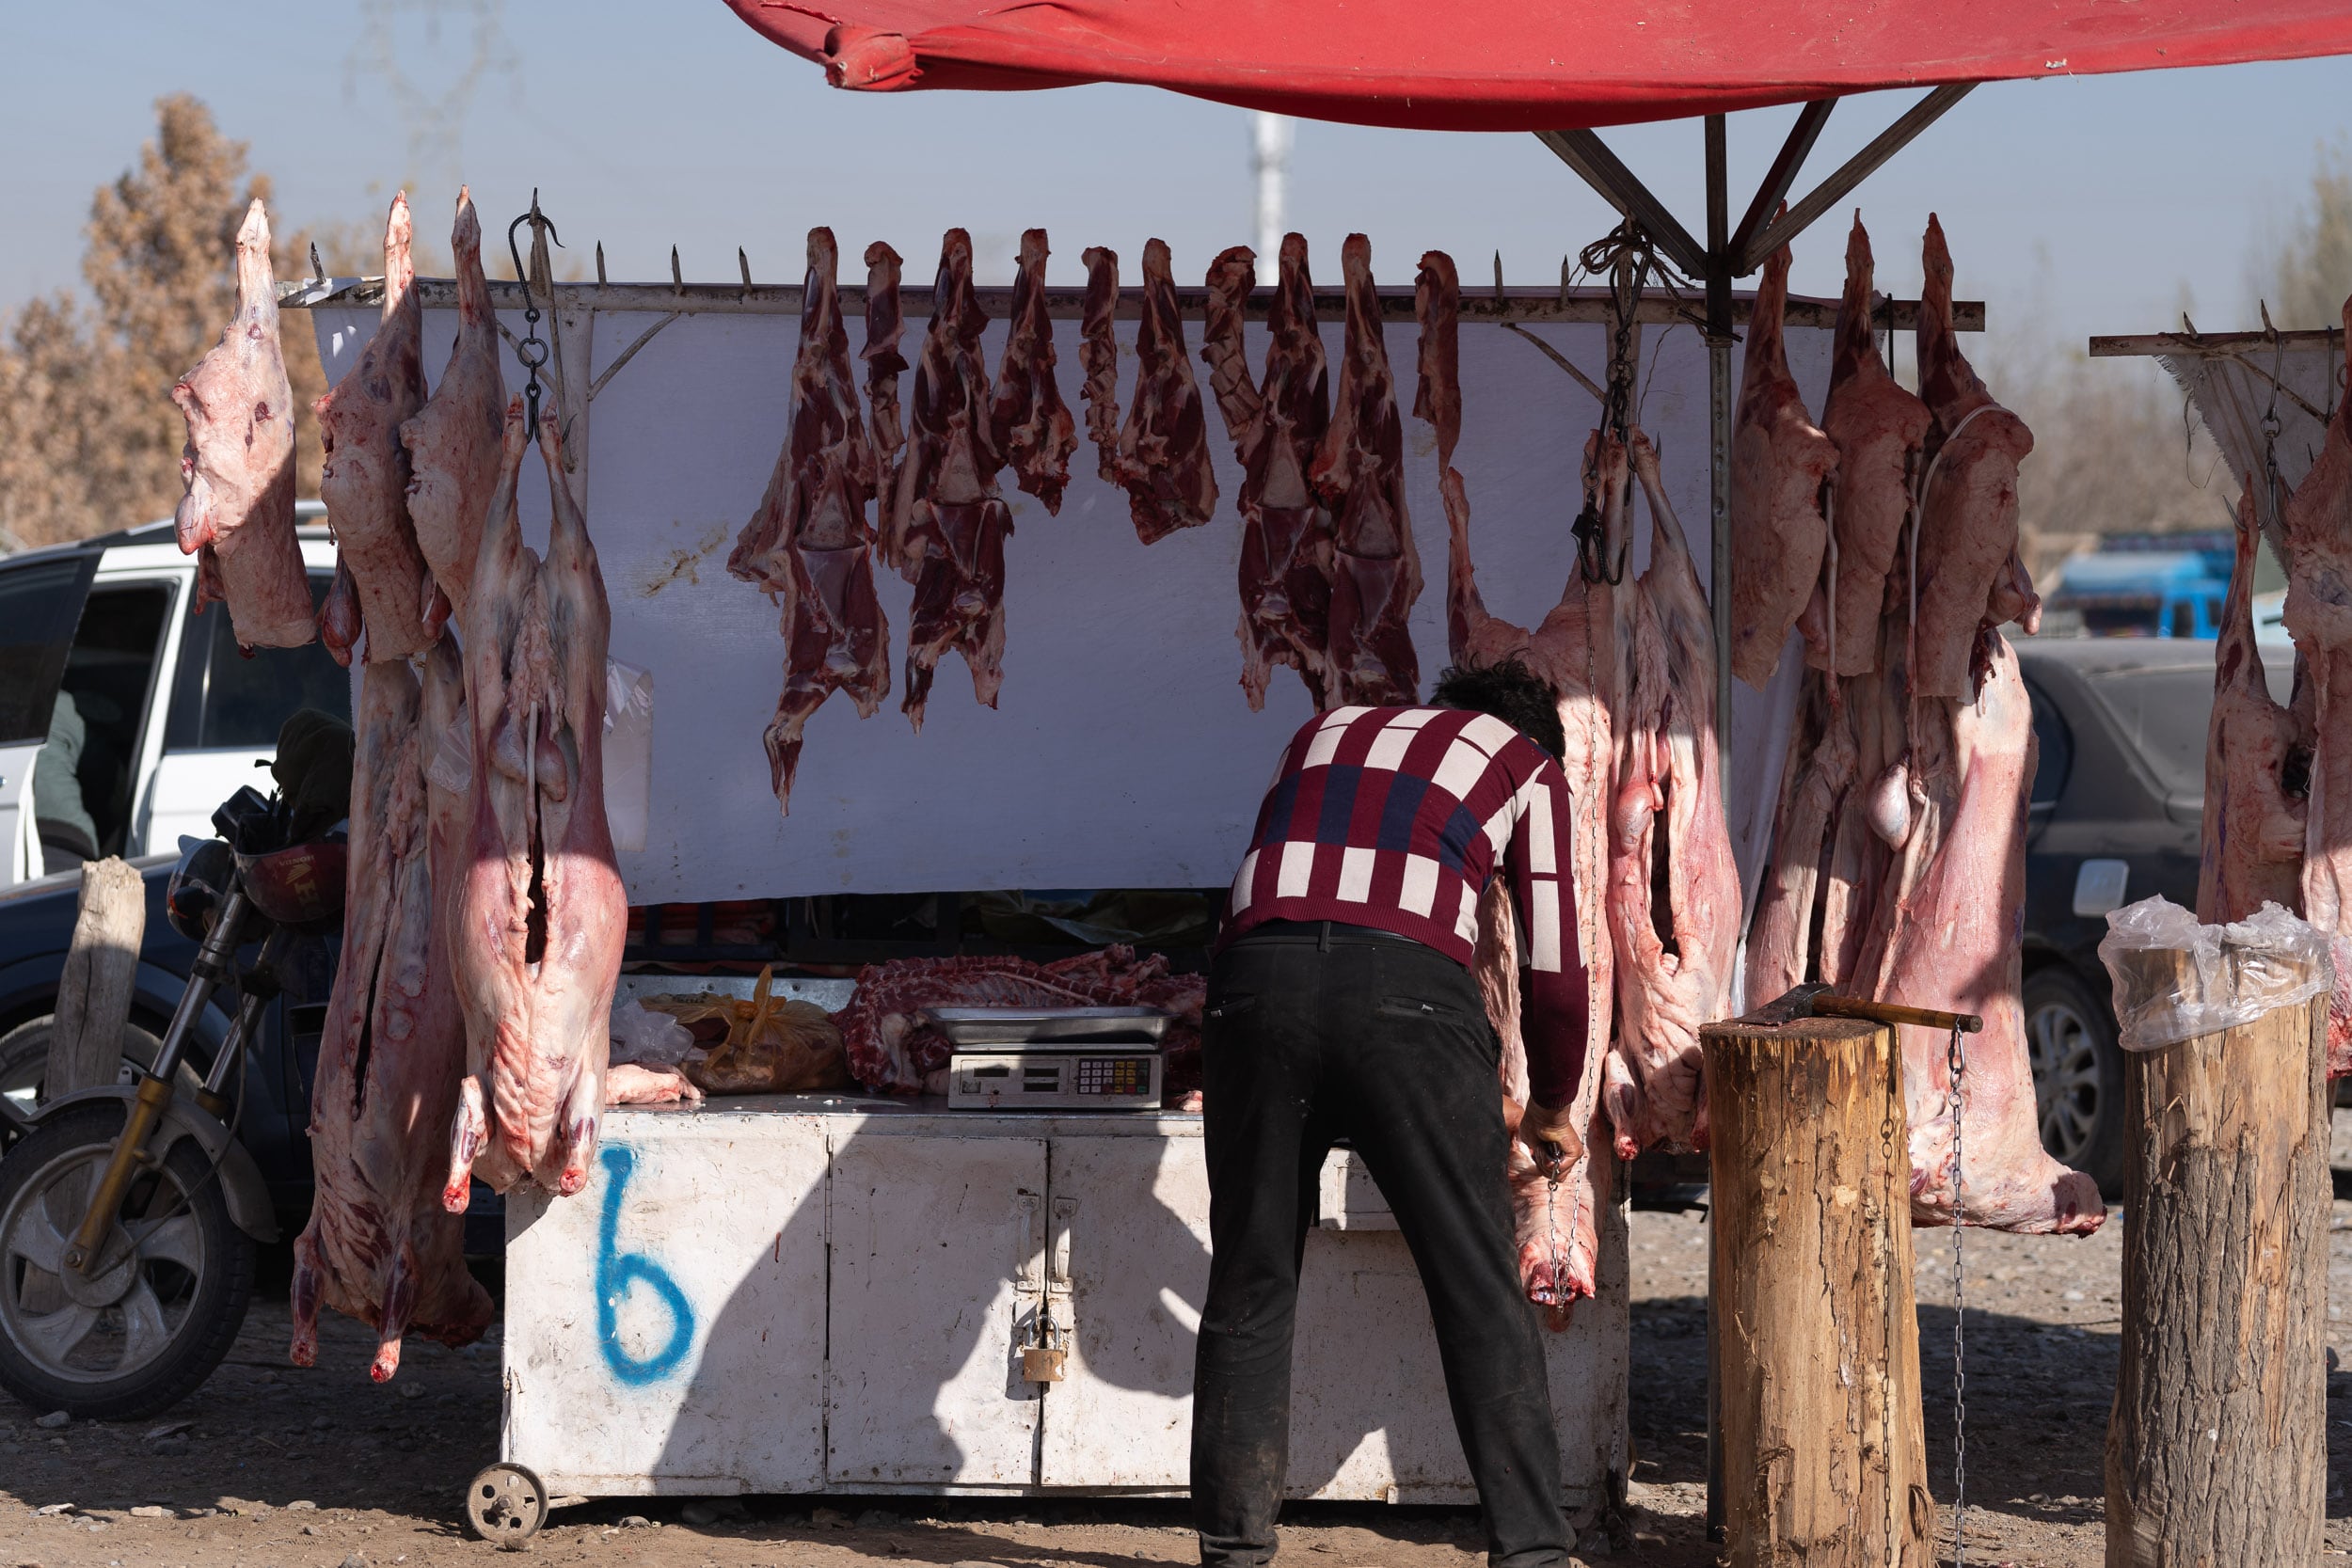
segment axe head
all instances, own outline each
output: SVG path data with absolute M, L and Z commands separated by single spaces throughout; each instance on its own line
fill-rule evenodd
M 1826 983 L 1803 983 L 1791 989 L 1782 996 L 1756 1009 L 1740 1021 L 1744 1023 L 1771 1027 L 1782 1026 L 1799 1020 L 1815 1016 L 1815 999 L 1833 989 Z

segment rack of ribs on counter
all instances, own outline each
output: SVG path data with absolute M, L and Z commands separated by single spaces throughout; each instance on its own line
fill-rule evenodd
M 890 685 L 886 621 L 874 589 L 869 502 L 879 484 L 878 462 L 862 420 L 837 286 L 837 253 L 832 230 L 819 227 L 810 231 L 799 347 L 794 363 L 787 436 L 758 509 L 741 531 L 726 564 L 731 575 L 759 586 L 779 607 L 787 655 L 783 693 L 764 737 L 776 799 L 786 812 L 808 720 L 835 689 L 848 694 L 862 719 L 874 715 Z
M 259 198 L 252 202 L 235 240 L 237 307 L 220 340 L 170 390 L 188 431 L 181 465 L 185 492 L 175 519 L 181 551 L 199 556 L 198 607 L 224 599 L 240 647 L 305 645 L 317 635 L 307 575 L 295 533 L 294 416 L 282 350 L 266 213 Z
M 938 662 L 950 649 L 963 654 L 979 704 L 993 708 L 1001 684 L 1005 636 L 1005 541 L 1012 532 L 1012 518 L 995 481 L 1005 459 L 993 441 L 990 385 L 978 344 L 987 320 L 972 291 L 972 243 L 963 229 L 946 232 L 933 294 L 933 310 L 917 362 L 907 444 L 899 458 L 882 553 L 914 586 L 903 707 L 918 733 Z
M 1365 235 L 1350 234 L 1342 248 L 1346 310 L 1344 345 L 1333 413 L 1307 479 L 1334 519 L 1328 652 L 1335 705 L 1408 705 L 1418 701 L 1418 663 L 1406 620 L 1422 585 L 1405 495 L 1402 428 Z
M 342 381 L 315 404 L 324 455 L 319 489 L 338 543 L 339 568 L 351 579 L 352 605 L 366 634 L 365 656 L 369 662 L 405 660 L 428 649 L 438 630 L 432 618 L 430 572 L 421 552 L 406 503 L 411 459 L 401 438 L 402 428 L 426 403 L 421 338 L 421 308 L 415 289 L 409 209 L 403 192 L 391 203 L 385 244 L 384 304 L 381 324 Z M 330 647 L 342 638 L 342 623 L 328 628 Z
M 1174 1016 L 1163 1043 L 1171 1080 L 1198 1051 L 1207 979 L 1201 974 L 1170 974 L 1165 956 L 1138 957 L 1128 944 L 1114 945 L 1045 964 L 1006 956 L 906 958 L 867 966 L 859 973 L 854 998 L 834 1020 L 840 1028 L 851 1075 L 866 1087 L 882 1093 L 909 1095 L 943 1091 L 953 1045 L 929 1022 L 928 1009 L 943 1006 L 1040 1007 L 1136 1006 L 1162 1008 Z
M 471 735 L 471 817 L 462 877 L 449 892 L 452 945 L 468 1051 L 442 1204 L 462 1212 L 474 1174 L 501 1193 L 524 1180 L 565 1196 L 586 1182 L 604 1096 L 610 1011 L 626 933 L 627 903 L 606 817 L 601 764 L 611 614 L 595 548 L 563 470 L 558 413 L 544 411 L 538 433 L 554 506 L 545 561 L 523 545 L 514 493 L 529 433 L 519 399 L 508 406 L 498 484 L 485 524 L 464 628 L 465 702 Z
M 1326 353 L 1315 320 L 1306 240 L 1294 232 L 1281 242 L 1277 290 L 1267 310 L 1268 345 L 1262 382 L 1252 383 L 1244 345 L 1244 310 L 1255 283 L 1254 256 L 1245 245 L 1224 251 L 1211 265 L 1203 359 L 1210 366 L 1212 389 L 1244 476 L 1237 500 L 1243 529 L 1239 578 L 1242 612 L 1237 633 L 1243 651 L 1242 685 L 1252 712 L 1261 710 L 1276 666 L 1296 670 L 1318 711 L 1329 705 L 1333 687 L 1328 660 L 1332 521 L 1329 511 L 1315 497 L 1306 479 L 1330 419 Z

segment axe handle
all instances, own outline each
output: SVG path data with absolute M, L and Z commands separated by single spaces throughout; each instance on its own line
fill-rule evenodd
M 1956 1028 L 1965 1033 L 1981 1032 L 1984 1023 L 1979 1015 L 1956 1013 L 1825 994 L 1812 999 L 1811 1009 L 1817 1016 L 1835 1016 L 1892 1024 L 1908 1024 L 1947 1031 Z

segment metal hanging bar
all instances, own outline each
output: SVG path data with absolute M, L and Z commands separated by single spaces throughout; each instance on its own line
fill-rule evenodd
M 802 284 L 638 283 L 554 282 L 547 295 L 562 309 L 695 315 L 800 315 L 803 306 Z M 1499 300 L 1486 288 L 1463 293 L 1459 315 L 1463 323 L 1606 325 L 1613 308 L 1607 288 L 1572 288 L 1565 298 L 1557 286 L 1512 285 Z M 375 277 L 281 282 L 278 289 L 280 309 L 380 306 L 383 283 Z M 1788 326 L 1834 327 L 1839 308 L 1837 298 L 1790 297 L 1784 319 Z M 1645 295 L 1638 309 L 1639 325 L 1658 327 L 1690 321 L 1690 308 L 1662 293 Z M 1881 300 L 1872 312 L 1874 326 L 1908 332 L 1917 325 L 1916 299 Z M 1406 325 L 1415 321 L 1413 288 L 1392 284 L 1377 291 L 1382 320 Z M 1042 292 L 1047 315 L 1057 321 L 1083 319 L 1084 289 L 1051 287 Z M 458 293 L 453 279 L 418 278 L 415 290 L 425 310 L 455 309 Z M 1011 309 L 1010 286 L 976 286 L 971 293 L 991 319 L 1004 319 Z M 492 278 L 488 289 L 496 309 L 522 309 L 528 301 L 521 284 Z M 1958 301 L 1952 309 L 1958 331 L 1983 331 L 1986 317 L 1983 301 Z M 1204 288 L 1178 287 L 1178 310 L 1188 320 L 1203 319 L 1209 295 Z M 912 317 L 929 313 L 930 285 L 909 283 L 901 292 L 901 309 Z M 865 314 L 865 284 L 842 284 L 836 293 L 843 315 L 857 319 Z M 1143 291 L 1132 285 L 1122 290 L 1114 314 L 1120 321 L 1140 320 Z M 1347 302 L 1343 293 L 1316 290 L 1317 315 L 1343 316 Z M 1275 292 L 1264 285 L 1243 307 L 1247 321 L 1263 321 Z M 1753 298 L 1733 297 L 1734 329 L 1747 321 Z

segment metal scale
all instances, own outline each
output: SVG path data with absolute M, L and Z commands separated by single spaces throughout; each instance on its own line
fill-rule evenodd
M 1046 1008 L 945 1006 L 928 1009 L 929 1020 L 955 1047 L 949 1065 L 947 1101 L 949 1109 L 1012 1110 L 1158 1109 L 1163 1092 L 1162 1040 L 1172 1018 L 1162 1009 L 1136 1006 Z

